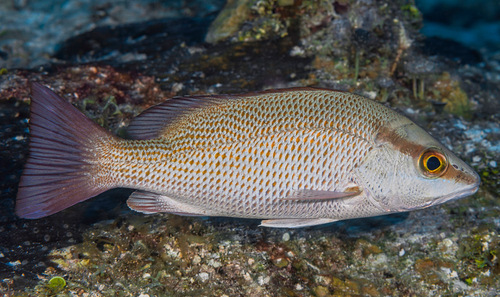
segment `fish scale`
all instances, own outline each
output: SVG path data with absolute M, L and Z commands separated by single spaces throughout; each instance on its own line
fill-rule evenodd
M 361 108 L 379 108 L 378 104 L 351 104 L 352 111 L 348 110 L 347 102 L 358 101 L 357 96 L 341 92 L 334 96 L 324 96 L 328 92 L 318 91 L 313 94 L 309 92 L 298 92 L 284 99 L 274 94 L 241 100 L 235 104 L 218 105 L 211 109 L 206 109 L 186 117 L 184 125 L 177 125 L 178 130 L 169 129 L 162 141 L 169 144 L 171 148 L 159 146 L 157 140 L 141 142 L 142 149 L 138 149 L 137 144 L 128 142 L 118 143 L 113 152 L 114 158 L 106 169 L 102 168 L 96 169 L 107 177 L 112 176 L 116 184 L 123 187 L 132 187 L 165 195 L 202 208 L 210 215 L 236 215 L 246 217 L 273 217 L 282 218 L 291 217 L 312 218 L 318 215 L 330 215 L 328 204 L 338 203 L 334 201 L 323 201 L 322 213 L 306 204 L 295 201 L 283 201 L 294 189 L 314 189 L 328 191 L 343 190 L 351 179 L 350 173 L 373 146 L 368 140 L 373 132 L 365 125 L 353 125 L 352 121 L 375 121 L 374 117 L 362 113 Z M 135 151 L 137 156 L 139 150 L 146 150 L 148 155 L 163 155 L 165 159 L 147 161 L 138 168 L 133 160 L 121 158 L 123 151 Z M 293 206 L 291 210 L 283 211 L 283 206 Z M 335 117 L 339 120 L 334 122 L 328 117 Z M 233 137 L 222 137 L 228 132 Z M 345 112 L 350 112 L 353 116 L 347 117 Z M 135 175 L 129 174 L 132 170 L 137 170 Z M 123 179 L 125 171 L 129 178 Z M 241 205 L 252 205 L 242 209 Z
M 320 90 L 316 91 L 305 91 L 292 94 L 281 93 L 256 96 L 245 98 L 231 97 L 225 100 L 230 102 L 201 110 L 197 113 L 190 114 L 176 124 L 174 128 L 167 126 L 161 136 L 167 139 L 172 139 L 173 145 L 211 145 L 217 142 L 236 141 L 250 137 L 258 137 L 268 132 L 305 128 L 307 127 L 316 128 L 320 127 L 344 130 L 365 138 L 385 122 L 398 115 L 373 102 L 364 99 L 360 102 L 360 97 L 349 93 L 338 92 L 334 95 Z M 362 112 L 368 110 L 376 115 Z
M 126 187 L 136 189 L 127 202 L 132 209 L 146 213 L 165 212 L 184 215 L 206 215 L 265 219 L 261 225 L 271 227 L 301 227 L 322 224 L 342 219 L 365 217 L 422 208 L 473 194 L 479 186 L 479 178 L 473 170 L 423 130 L 405 117 L 376 102 L 354 94 L 323 89 L 297 88 L 236 95 L 176 97 L 149 109 L 133 120 L 128 129 L 131 139 L 126 140 L 111 135 L 47 88 L 34 83 L 30 122 L 31 135 L 30 154 L 19 187 L 16 211 L 23 218 L 37 218 L 49 215 L 115 187 Z

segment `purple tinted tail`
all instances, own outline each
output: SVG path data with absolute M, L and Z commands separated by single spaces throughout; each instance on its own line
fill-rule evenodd
M 30 120 L 30 134 L 29 157 L 22 175 L 17 196 L 16 209 L 16 214 L 23 218 L 35 219 L 53 214 L 94 196 L 106 190 L 93 185 L 91 177 L 92 171 L 92 158 L 96 158 L 91 152 L 94 145 L 112 137 L 109 133 L 93 122 L 69 103 L 47 88 L 37 83 L 33 83 Z

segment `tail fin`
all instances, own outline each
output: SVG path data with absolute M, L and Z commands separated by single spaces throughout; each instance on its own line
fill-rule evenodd
M 103 140 L 114 138 L 108 132 L 93 122 L 69 103 L 47 88 L 37 83 L 33 83 L 30 122 L 30 137 L 29 156 L 19 186 L 16 205 L 16 214 L 23 218 L 35 219 L 53 214 L 108 190 L 94 186 L 91 179 L 91 148 Z

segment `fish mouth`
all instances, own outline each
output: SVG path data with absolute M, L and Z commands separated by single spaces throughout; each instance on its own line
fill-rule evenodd
M 480 184 L 481 183 L 479 177 L 478 180 L 473 184 L 469 187 L 461 191 L 449 194 L 442 197 L 436 200 L 428 206 L 441 204 L 443 203 L 460 199 L 474 194 L 478 191 Z
M 457 200 L 474 194 L 478 191 L 480 184 L 480 180 L 477 180 L 476 182 L 469 187 L 460 191 L 452 193 L 449 194 L 441 197 L 435 200 L 427 202 L 426 204 L 419 207 L 415 208 L 406 207 L 397 209 L 398 210 L 395 212 L 410 211 L 417 209 L 424 209 L 429 207 L 438 205 L 442 204 L 446 202 Z

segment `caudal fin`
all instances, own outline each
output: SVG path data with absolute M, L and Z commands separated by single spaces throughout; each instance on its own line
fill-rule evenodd
M 16 203 L 16 214 L 23 218 L 35 219 L 53 214 L 105 191 L 108 188 L 99 188 L 93 185 L 91 177 L 92 169 L 92 158 L 96 157 L 91 153 L 96 144 L 112 137 L 108 132 L 93 122 L 69 103 L 47 88 L 37 83 L 33 83 L 30 120 L 30 134 L 29 157 L 21 178 Z

